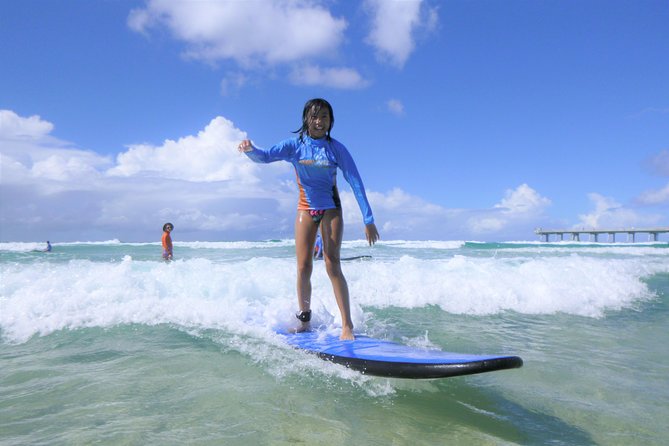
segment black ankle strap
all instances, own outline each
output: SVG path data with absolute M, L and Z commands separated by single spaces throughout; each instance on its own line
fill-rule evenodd
M 309 322 L 311 319 L 311 310 L 307 311 L 301 311 L 297 313 L 296 314 L 296 318 L 303 322 Z

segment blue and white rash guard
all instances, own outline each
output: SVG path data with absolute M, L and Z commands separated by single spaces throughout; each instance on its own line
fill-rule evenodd
M 364 223 L 369 224 L 375 221 L 368 201 L 363 183 L 353 159 L 345 146 L 335 139 L 313 139 L 307 135 L 287 139 L 267 149 L 263 149 L 253 146 L 252 150 L 244 153 L 252 160 L 258 163 L 268 163 L 282 160 L 290 162 L 294 166 L 300 195 L 298 205 L 298 210 L 327 210 L 341 207 L 336 181 L 338 168 L 342 170 L 344 177 L 351 187 L 353 191 L 363 216 Z

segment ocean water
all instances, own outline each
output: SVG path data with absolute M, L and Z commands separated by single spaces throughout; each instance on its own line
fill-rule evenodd
M 175 261 L 162 262 L 159 243 L 55 243 L 52 253 L 37 252 L 44 243 L 0 243 L 0 445 L 104 444 L 213 445 L 514 445 L 668 445 L 669 439 L 669 244 L 509 243 L 483 243 L 451 241 L 383 241 L 371 248 L 361 241 L 344 242 L 342 256 L 372 255 L 372 259 L 343 262 L 349 286 L 356 332 L 404 343 L 466 353 L 502 353 L 522 356 L 523 368 L 437 380 L 403 380 L 365 376 L 288 347 L 273 333 L 294 323 L 296 306 L 294 246 L 291 240 L 257 242 L 175 242 Z M 337 331 L 340 320 L 323 262 L 316 262 L 312 279 L 314 324 Z

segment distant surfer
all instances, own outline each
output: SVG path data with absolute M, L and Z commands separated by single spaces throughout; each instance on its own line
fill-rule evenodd
M 354 339 L 347 282 L 341 269 L 340 256 L 344 225 L 341 204 L 336 183 L 337 168 L 341 169 L 346 180 L 351 186 L 363 216 L 366 239 L 371 246 L 379 239 L 379 235 L 363 183 L 353 159 L 344 145 L 329 135 L 335 121 L 331 105 L 325 99 L 311 99 L 304 105 L 301 128 L 294 132 L 300 135 L 285 140 L 267 149 L 257 148 L 248 138 L 239 144 L 238 149 L 256 163 L 267 163 L 283 160 L 291 163 L 295 168 L 300 196 L 295 223 L 295 236 L 297 271 L 297 290 L 299 311 L 296 316 L 301 323 L 300 331 L 309 330 L 311 317 L 311 276 L 313 268 L 313 251 L 318 230 L 321 225 L 324 260 L 327 273 L 331 281 L 342 319 L 342 331 L 339 339 L 346 340 Z
M 323 259 L 323 252 L 322 239 L 319 232 L 317 234 L 313 253 L 314 259 Z
M 164 260 L 173 260 L 173 246 L 171 236 L 171 232 L 174 227 L 171 223 L 165 223 L 163 227 L 162 244 L 163 252 L 162 256 Z
M 47 245 L 45 249 L 44 248 L 44 252 L 50 252 L 52 251 L 52 247 L 50 243 L 50 241 L 46 241 Z

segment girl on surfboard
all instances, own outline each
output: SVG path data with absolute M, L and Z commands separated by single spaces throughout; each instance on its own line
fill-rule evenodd
M 371 246 L 380 238 L 371 209 L 367 199 L 363 183 L 352 157 L 344 145 L 329 135 L 335 121 L 331 105 L 325 99 L 311 99 L 304 105 L 301 128 L 295 132 L 298 136 L 287 139 L 267 149 L 257 148 L 248 138 L 239 144 L 238 149 L 256 163 L 267 163 L 281 160 L 289 162 L 295 167 L 299 192 L 299 199 L 295 224 L 295 236 L 297 267 L 297 290 L 299 311 L 295 316 L 302 322 L 298 331 L 310 330 L 311 277 L 313 266 L 313 253 L 316 236 L 320 225 L 322 234 L 324 259 L 327 273 L 331 281 L 342 319 L 341 340 L 354 340 L 348 286 L 340 266 L 340 252 L 343 234 L 343 216 L 336 182 L 337 168 L 341 169 L 345 179 L 351 186 L 363 216 L 366 239 Z

